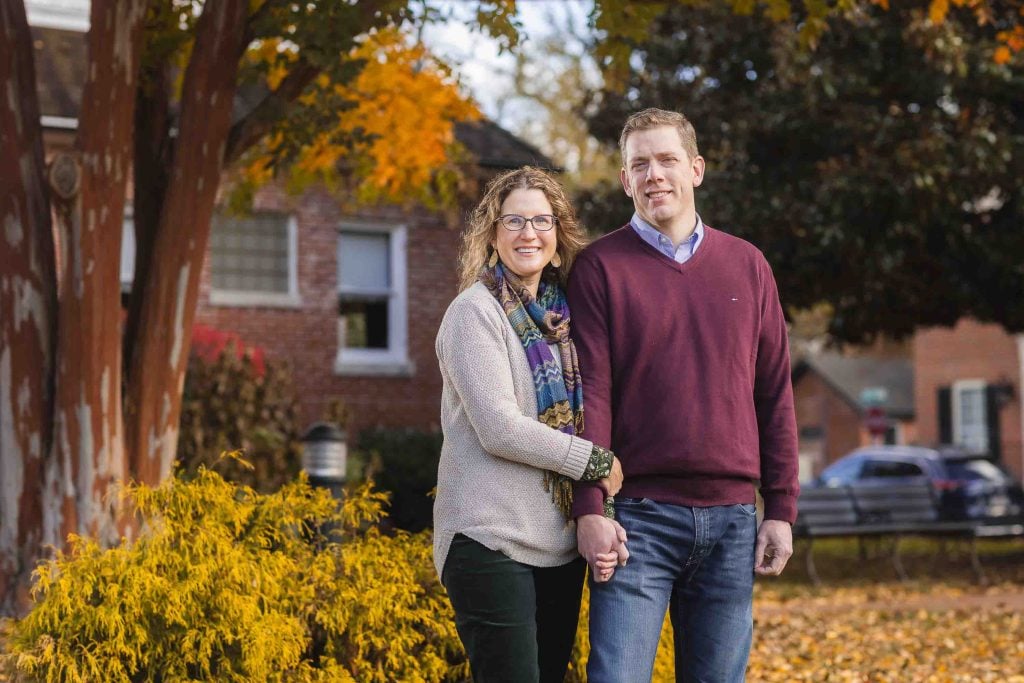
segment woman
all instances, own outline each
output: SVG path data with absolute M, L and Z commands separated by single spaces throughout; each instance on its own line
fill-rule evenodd
M 568 519 L 572 480 L 601 480 L 611 496 L 621 485 L 621 470 L 613 454 L 577 436 L 583 421 L 582 389 L 575 350 L 568 336 L 569 314 L 562 289 L 567 272 L 585 240 L 563 187 L 544 171 L 526 167 L 497 176 L 488 186 L 464 236 L 460 262 L 460 294 L 448 307 L 435 342 L 443 380 L 441 419 L 444 435 L 434 513 L 434 561 L 455 610 L 456 624 L 476 681 L 562 681 L 573 646 L 586 565 L 576 552 L 575 525 Z M 597 569 L 609 576 L 615 563 L 611 554 Z

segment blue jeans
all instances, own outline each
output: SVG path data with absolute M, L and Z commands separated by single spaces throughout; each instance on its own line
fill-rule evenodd
M 700 508 L 663 504 L 644 498 L 617 498 L 615 516 L 626 530 L 630 555 L 626 567 L 618 567 L 610 582 L 590 584 L 590 635 L 591 651 L 587 669 L 590 683 L 638 683 L 651 680 L 653 664 L 666 610 L 670 610 L 674 633 L 676 681 L 691 683 L 740 683 L 744 680 L 753 632 L 752 603 L 756 533 L 755 505 L 746 504 Z

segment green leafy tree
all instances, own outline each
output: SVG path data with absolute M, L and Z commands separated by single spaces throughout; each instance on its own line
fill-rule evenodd
M 951 14 L 940 24 L 928 18 L 926 2 L 890 8 L 866 8 L 853 17 L 831 19 L 814 50 L 801 50 L 790 25 L 755 16 L 737 16 L 721 5 L 675 6 L 657 17 L 654 29 L 630 47 L 630 70 L 623 89 L 601 92 L 589 127 L 601 140 L 614 141 L 627 114 L 649 105 L 681 110 L 694 121 L 709 170 L 698 196 L 699 209 L 708 223 L 749 239 L 764 250 L 775 271 L 784 303 L 802 309 L 825 303 L 833 309 L 829 332 L 839 341 L 862 342 L 882 333 L 900 338 L 920 325 L 951 324 L 963 315 L 1000 323 L 1013 332 L 1024 328 L 1024 189 L 1019 180 L 1024 174 L 1024 79 L 1020 54 L 1004 64 L 993 58 L 1001 48 L 990 29 L 969 18 Z M 608 214 L 629 201 L 612 185 L 608 199 L 590 202 Z

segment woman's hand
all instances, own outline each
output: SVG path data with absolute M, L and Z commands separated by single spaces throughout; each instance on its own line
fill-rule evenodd
M 577 521 L 578 550 L 588 563 L 594 581 L 601 583 L 611 580 L 617 567 L 626 565 L 629 555 L 626 545 L 627 541 L 626 531 L 617 521 L 608 519 L 599 515 L 582 515 Z
M 621 488 L 623 481 L 623 474 L 620 461 L 617 457 L 613 457 L 612 468 L 608 476 L 599 480 L 599 485 L 605 490 L 606 496 L 613 496 L 617 494 Z

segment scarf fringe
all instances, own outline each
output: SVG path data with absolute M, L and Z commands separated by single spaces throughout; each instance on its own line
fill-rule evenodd
M 544 483 L 545 491 L 550 491 L 552 494 L 552 500 L 568 521 L 572 518 L 573 490 L 573 481 L 569 478 L 563 475 L 549 471 L 544 471 Z

